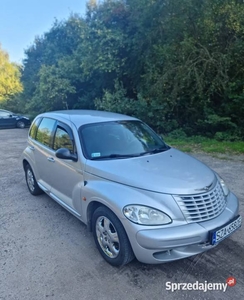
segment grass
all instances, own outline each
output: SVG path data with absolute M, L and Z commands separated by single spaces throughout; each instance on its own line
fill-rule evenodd
M 202 137 L 197 136 L 195 137 L 180 138 L 164 137 L 164 139 L 168 145 L 169 143 L 169 145 L 185 152 L 203 152 L 210 153 L 233 154 L 244 154 L 244 141 L 216 141 L 218 140 Z

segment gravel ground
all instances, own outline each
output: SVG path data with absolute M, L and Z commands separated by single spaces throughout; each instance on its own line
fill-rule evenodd
M 152 300 L 165 299 L 243 299 L 244 289 L 244 237 L 243 230 L 239 230 L 232 236 L 210 251 L 190 258 L 170 263 L 158 265 L 147 265 L 134 261 L 128 265 L 120 268 L 116 268 L 109 265 L 103 260 L 96 248 L 91 234 L 82 223 L 45 195 L 34 197 L 27 190 L 20 158 L 22 152 L 25 147 L 28 130 L 10 129 L 12 130 L 0 130 L 0 300 L 35 300 L 50 299 L 54 300 L 103 299 L 115 300 L 120 299 L 148 299 Z M 244 216 L 244 156 L 211 156 L 199 153 L 194 155 L 220 174 L 240 200 L 240 214 Z M 238 283 L 233 287 L 227 287 L 226 293 L 221 290 L 207 291 L 166 291 L 166 282 L 179 283 L 193 283 L 197 281 L 201 283 L 225 283 L 229 276 L 234 276 Z

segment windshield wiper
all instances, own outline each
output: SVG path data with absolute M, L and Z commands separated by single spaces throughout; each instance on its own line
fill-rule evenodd
M 111 159 L 121 159 L 137 157 L 142 156 L 148 154 L 154 154 L 166 151 L 166 150 L 170 149 L 170 147 L 166 145 L 167 146 L 163 147 L 157 148 L 140 153 L 134 154 L 121 154 L 113 153 L 109 155 L 103 156 L 98 156 L 92 157 L 89 159 L 94 160 Z
M 115 154 L 112 154 L 104 156 L 91 157 L 91 160 L 107 159 L 112 159 L 114 158 L 119 159 L 128 158 L 137 157 L 140 155 L 138 154 L 119 154 L 113 153 Z
M 154 154 L 166 151 L 171 148 L 168 146 L 164 146 L 166 147 L 162 147 L 153 149 L 140 153 L 140 157 L 141 156 L 148 154 Z

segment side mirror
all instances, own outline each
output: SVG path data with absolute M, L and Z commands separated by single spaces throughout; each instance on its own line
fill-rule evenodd
M 78 158 L 76 154 L 71 154 L 70 150 L 66 148 L 62 148 L 58 149 L 55 153 L 56 157 L 62 159 L 66 159 L 71 160 L 77 162 L 78 160 Z
M 11 113 L 9 116 L 11 119 L 13 117 Z

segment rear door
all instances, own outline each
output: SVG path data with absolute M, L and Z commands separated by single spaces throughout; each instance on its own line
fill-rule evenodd
M 53 179 L 53 166 L 54 162 L 52 158 L 54 155 L 54 151 L 52 148 L 54 131 L 57 121 L 53 119 L 44 117 L 39 124 L 38 128 L 36 128 L 35 139 L 32 140 L 32 145 L 29 146 L 32 151 L 34 156 L 34 172 L 36 176 L 37 181 L 46 192 L 51 190 L 51 183 Z

